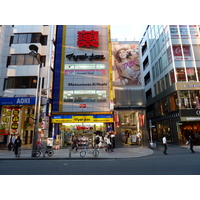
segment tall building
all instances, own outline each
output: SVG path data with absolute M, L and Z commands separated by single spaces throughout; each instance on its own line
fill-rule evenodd
M 0 97 L 0 106 L 1 116 L 0 121 L 2 132 L 0 135 L 0 143 L 5 145 L 8 141 L 11 135 L 20 135 L 22 139 L 22 144 L 31 144 L 34 132 L 34 122 L 37 123 L 39 132 L 39 137 L 48 137 L 48 125 L 49 117 L 46 108 L 50 102 L 52 90 L 52 71 L 54 60 L 54 50 L 55 30 L 56 32 L 55 26 L 39 25 L 4 25 L 0 27 Z M 34 49 L 30 48 L 31 44 Z
M 145 87 L 145 91 L 147 111 L 146 116 L 149 123 L 149 128 L 150 136 L 155 140 L 161 141 L 162 136 L 166 133 L 168 142 L 175 144 L 185 144 L 190 134 L 192 134 L 195 138 L 195 144 L 200 144 L 200 106 L 199 102 L 200 92 L 200 86 L 199 82 L 200 78 L 200 42 L 199 25 L 149 25 L 146 30 L 140 43 L 141 61 Z
M 79 146 L 86 142 L 90 147 L 94 142 L 94 133 L 98 133 L 100 135 L 106 135 L 106 131 L 113 130 L 113 122 L 112 79 L 112 71 L 111 56 L 110 27 L 106 25 L 59 25 L 57 28 L 55 62 L 53 100 L 52 115 L 52 119 L 55 145 L 59 148 L 70 144 L 71 136 L 77 136 L 79 139 Z
M 139 58 L 139 51 L 138 42 L 115 42 L 111 43 L 110 34 L 110 26 L 104 25 L 68 25 L 57 27 L 56 48 L 55 60 L 54 83 L 52 119 L 55 144 L 59 147 L 69 146 L 71 137 L 75 135 L 79 138 L 79 147 L 86 141 L 90 144 L 94 142 L 94 138 L 97 134 L 104 136 L 111 131 L 115 132 L 116 146 L 139 144 L 137 139 L 139 136 L 147 139 L 146 135 L 144 119 L 145 113 L 145 102 L 143 84 L 141 78 Z M 125 59 L 121 57 L 125 55 Z

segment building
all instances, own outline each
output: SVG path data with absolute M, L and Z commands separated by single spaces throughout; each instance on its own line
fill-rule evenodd
M 113 129 L 113 118 L 112 83 L 111 79 L 112 75 L 111 55 L 110 30 L 109 26 L 105 25 L 61 25 L 57 27 L 56 47 L 55 56 L 55 67 L 54 76 L 52 118 L 54 137 L 54 144 L 59 148 L 69 145 L 71 137 L 75 135 L 79 138 L 79 146 L 86 142 L 89 145 L 94 145 L 94 133 L 105 136 L 106 132 Z
M 199 25 L 149 25 L 146 30 L 140 43 L 141 60 L 144 79 L 145 88 L 146 104 L 147 108 L 146 113 L 147 120 L 150 126 L 149 129 L 150 137 L 159 142 L 165 133 L 167 135 L 168 143 L 184 145 L 190 134 L 193 134 L 195 138 L 195 144 L 200 144 L 200 115 L 199 104 L 200 86 L 199 82 L 200 78 L 200 44 Z
M 135 145 L 141 145 L 141 143 L 146 144 L 148 137 L 146 125 L 145 115 L 145 111 L 146 105 L 144 93 L 144 83 L 142 77 L 140 65 L 140 61 L 139 42 L 135 41 L 112 41 L 113 69 L 113 85 L 114 107 L 115 130 L 117 134 L 116 137 L 119 146 L 122 145 L 126 146 Z
M 71 137 L 75 135 L 79 138 L 79 147 L 86 141 L 90 144 L 93 142 L 96 135 L 106 136 L 107 132 L 113 131 L 116 133 L 115 138 L 117 146 L 127 145 L 138 144 L 137 137 L 143 135 L 147 139 L 145 128 L 146 124 L 144 119 L 145 111 L 144 91 L 141 77 L 139 59 L 139 51 L 138 42 L 116 42 L 112 43 L 110 37 L 110 26 L 104 25 L 68 25 L 64 26 L 57 26 L 54 80 L 52 120 L 54 137 L 54 144 L 59 148 L 69 145 Z M 128 60 L 118 63 L 115 58 L 118 49 L 128 48 L 126 52 L 130 54 Z M 121 79 L 127 72 L 133 79 L 126 78 Z M 125 68 L 120 65 L 126 65 Z M 119 72 L 123 69 L 123 73 Z M 122 137 L 122 132 L 125 135 Z
M 0 108 L 1 114 L 0 123 L 4 128 L 0 136 L 0 144 L 4 145 L 8 142 L 11 135 L 20 135 L 22 139 L 22 144 L 31 144 L 34 132 L 34 122 L 37 122 L 39 133 L 39 138 L 44 137 L 48 137 L 48 128 L 49 116 L 46 110 L 51 100 L 52 86 L 52 71 L 54 60 L 54 45 L 56 26 L 40 25 L 2 25 L 0 32 L 0 59 L 0 88 Z M 33 55 L 29 54 L 31 53 L 30 44 L 37 48 L 32 51 Z M 39 116 L 35 116 L 37 112 Z

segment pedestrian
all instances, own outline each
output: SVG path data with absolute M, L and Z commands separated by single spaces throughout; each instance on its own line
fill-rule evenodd
M 99 135 L 96 135 L 95 140 L 95 148 L 99 148 L 98 147 L 100 141 L 100 139 Z
M 12 147 L 14 152 L 15 148 L 15 144 L 14 146 L 16 138 L 15 133 L 12 137 Z
M 192 153 L 196 153 L 195 152 L 193 149 L 194 144 L 192 135 L 190 135 L 189 138 L 188 144 L 190 144 L 190 149 Z
M 73 136 L 72 141 L 72 150 L 76 149 L 75 150 L 74 152 L 76 152 L 78 151 L 78 138 L 75 134 L 75 136 Z
M 99 138 L 99 142 L 98 146 L 99 150 L 102 146 L 103 148 L 103 145 L 104 141 L 102 136 L 100 134 Z
M 165 134 L 163 138 L 162 137 L 162 141 L 164 148 L 163 154 L 164 153 L 166 155 L 167 155 L 166 150 L 167 152 L 167 142 Z
M 109 133 L 106 138 L 106 142 L 107 146 L 105 150 L 107 152 L 109 152 L 111 150 L 112 153 L 113 151 L 111 144 L 112 146 L 111 142 Z
M 18 157 L 19 155 L 18 156 L 19 152 L 19 148 L 21 148 L 21 140 L 19 135 L 15 141 L 14 145 L 15 151 L 15 156 Z
M 14 136 L 11 136 L 8 146 L 7 146 L 9 151 L 11 151 L 12 147 L 13 149 L 13 145 L 12 138 Z
M 115 147 L 115 136 L 114 132 L 111 132 L 110 138 L 112 146 L 112 149 L 116 148 Z

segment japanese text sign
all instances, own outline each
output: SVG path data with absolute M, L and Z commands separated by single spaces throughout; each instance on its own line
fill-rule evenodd
M 98 47 L 99 45 L 99 32 L 97 31 L 93 31 L 95 30 L 87 31 L 84 30 L 76 32 L 78 33 L 78 36 L 77 41 L 78 47 L 84 47 L 84 46 L 88 48 L 92 46 L 94 47 Z

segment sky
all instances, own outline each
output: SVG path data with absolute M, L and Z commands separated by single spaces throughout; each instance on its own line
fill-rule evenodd
M 147 25 L 111 25 L 111 39 L 117 39 L 119 41 L 139 41 L 141 40 L 144 33 L 146 29 Z

